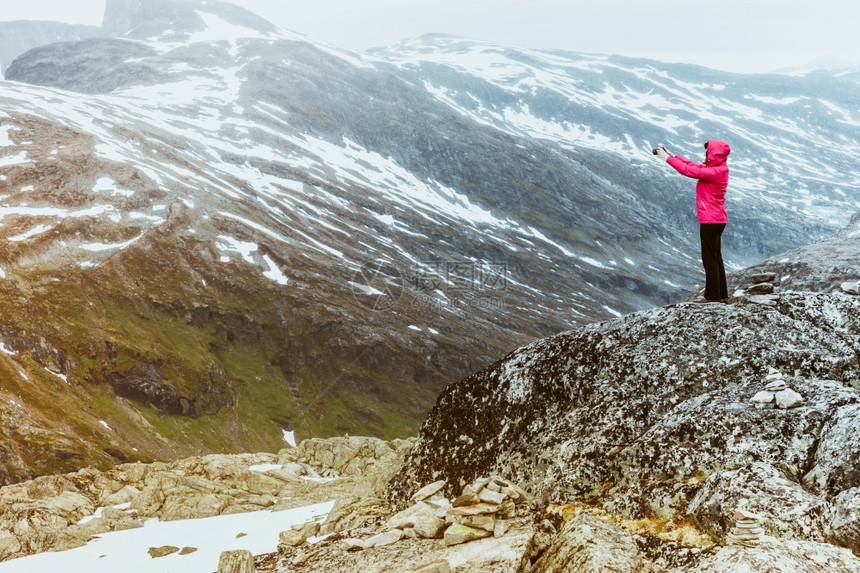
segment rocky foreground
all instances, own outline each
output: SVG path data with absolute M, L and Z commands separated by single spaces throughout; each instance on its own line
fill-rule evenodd
M 145 519 L 175 520 L 249 511 L 285 509 L 321 501 L 338 500 L 327 519 L 283 531 L 277 553 L 257 556 L 224 553 L 220 569 L 223 573 L 375 571 L 466 572 L 630 571 L 860 572 L 860 382 L 860 298 L 843 289 L 832 293 L 777 292 L 763 300 L 741 296 L 731 304 L 679 304 L 585 327 L 525 346 L 487 369 L 448 387 L 423 425 L 418 439 L 391 441 L 352 437 L 307 440 L 278 454 L 214 455 L 168 463 L 124 464 L 103 473 L 92 468 L 0 488 L 0 559 L 79 546 L 98 533 L 142 526 Z M 152 558 L 180 548 L 152 548 Z
M 742 297 L 727 305 L 681 304 L 639 313 L 551 337 L 522 348 L 483 371 L 448 387 L 423 425 L 418 442 L 391 483 L 388 498 L 402 501 L 425 484 L 444 479 L 449 495 L 479 475 L 498 474 L 520 484 L 536 499 L 536 508 L 567 507 L 549 551 L 565 555 L 536 570 L 599 571 L 600 567 L 573 567 L 569 563 L 593 562 L 600 555 L 628 555 L 623 564 L 602 566 L 611 571 L 860 571 L 860 545 L 860 441 L 856 435 L 860 406 L 860 297 L 846 293 L 780 292 L 761 305 Z M 737 519 L 738 509 L 757 516 L 756 520 Z M 687 526 L 696 534 L 686 540 L 679 532 Z M 590 508 L 572 518 L 571 507 Z M 656 535 L 636 531 L 647 523 Z
M 327 440 L 305 440 L 300 448 L 275 454 L 267 453 L 194 457 L 170 463 L 129 463 L 104 472 L 89 468 L 62 475 L 46 476 L 0 488 L 0 561 L 46 551 L 60 551 L 81 546 L 98 534 L 142 527 L 149 518 L 171 521 L 264 510 L 277 511 L 334 499 L 368 499 L 388 481 L 415 439 L 386 442 L 373 438 L 340 438 Z M 149 548 L 153 558 L 164 554 L 165 548 Z

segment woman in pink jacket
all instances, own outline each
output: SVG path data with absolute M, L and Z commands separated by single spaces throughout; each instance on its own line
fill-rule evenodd
M 704 297 L 706 301 L 725 301 L 728 297 L 727 283 L 721 252 L 721 236 L 727 222 L 725 199 L 729 176 L 727 158 L 731 150 L 727 142 L 711 138 L 704 146 L 706 150 L 706 161 L 702 164 L 696 163 L 681 156 L 672 154 L 664 146 L 654 150 L 654 154 L 666 159 L 668 164 L 681 174 L 698 180 L 696 186 L 697 215 L 700 226 L 700 233 L 702 257 L 706 278 Z

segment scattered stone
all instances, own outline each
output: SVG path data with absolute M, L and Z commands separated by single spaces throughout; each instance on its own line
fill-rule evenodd
M 291 529 L 289 530 L 280 532 L 279 537 L 279 542 L 286 545 L 293 547 L 299 546 L 307 541 L 308 537 L 302 530 Z
M 764 377 L 765 389 L 758 392 L 752 397 L 751 401 L 755 404 L 756 408 L 775 408 L 786 409 L 798 407 L 803 404 L 803 396 L 788 387 L 784 375 L 780 372 L 772 369 L 772 371 Z
M 411 501 L 416 502 L 422 501 L 441 491 L 446 484 L 446 480 L 440 480 L 427 485 L 420 489 L 412 496 Z
M 734 512 L 734 518 L 737 520 L 735 526 L 726 537 L 727 544 L 743 545 L 747 547 L 752 547 L 758 545 L 761 537 L 764 533 L 764 529 L 761 526 L 762 517 L 759 515 L 741 508 L 737 508 Z
M 477 504 L 481 501 L 476 493 L 471 493 L 469 494 L 464 494 L 454 499 L 452 503 L 452 507 L 458 507 Z
M 522 503 L 528 499 L 528 494 L 521 488 L 517 485 L 511 482 L 507 482 L 502 488 L 502 493 L 509 497 L 513 502 L 518 504 Z
M 491 536 L 492 532 L 487 530 L 470 527 L 459 523 L 454 523 L 444 533 L 444 540 L 446 546 L 456 545 Z
M 504 518 L 512 518 L 516 516 L 516 505 L 510 500 L 505 500 L 500 506 L 496 514 Z
M 777 276 L 773 273 L 763 273 L 751 276 L 751 285 L 735 293 L 735 297 L 750 303 L 759 304 L 767 306 L 775 306 L 780 297 L 774 293 L 775 291 L 774 282 Z
M 855 282 L 845 282 L 841 284 L 841 288 L 843 292 L 853 295 L 860 295 L 860 281 Z
M 345 547 L 346 551 L 359 551 L 365 549 L 365 543 L 363 540 L 355 538 L 345 538 L 341 541 Z
M 414 528 L 412 527 L 408 527 L 403 529 L 404 538 L 413 539 L 418 539 L 419 537 L 420 536 L 416 533 Z
M 500 505 L 496 504 L 479 503 L 474 505 L 452 508 L 447 512 L 449 516 L 457 517 L 464 516 L 484 514 L 493 514 L 499 511 Z
M 479 499 L 483 502 L 496 505 L 501 505 L 505 500 L 507 496 L 502 493 L 493 491 L 485 487 L 479 494 Z
M 178 552 L 181 549 L 178 547 L 167 545 L 168 546 L 152 547 L 148 548 L 148 553 L 153 559 L 158 558 Z
M 436 518 L 436 509 L 424 502 L 420 502 L 393 515 L 386 521 L 386 529 L 403 529 L 409 527 L 414 527 L 417 521 L 426 518 Z
M 749 279 L 751 283 L 755 284 L 764 283 L 773 283 L 776 279 L 776 273 L 770 272 L 766 272 L 753 275 Z
M 497 476 L 489 478 L 478 478 L 464 488 L 461 496 L 455 499 L 451 507 L 446 514 L 447 520 L 454 523 L 444 532 L 445 545 L 454 545 L 490 536 L 501 537 L 507 530 L 503 519 L 516 517 L 516 504 L 526 502 L 528 497 L 524 490 L 511 482 Z
M 412 573 L 451 573 L 452 569 L 450 563 L 447 559 L 439 559 L 422 565 L 412 570 Z
M 773 295 L 752 294 L 746 297 L 746 300 L 751 303 L 758 304 L 766 306 L 776 306 L 777 301 L 779 300 L 779 296 Z
M 255 573 L 255 564 L 253 556 L 251 552 L 247 550 L 236 550 L 232 551 L 226 551 L 221 553 L 219 560 L 217 573 Z
M 415 504 L 391 516 L 386 523 L 386 533 L 395 535 L 398 541 L 402 536 L 433 539 L 444 538 L 446 545 L 458 544 L 492 535 L 499 537 L 504 535 L 506 527 L 497 523 L 503 518 L 516 517 L 516 503 L 527 502 L 527 493 L 511 482 L 495 476 L 478 478 L 464 487 L 461 495 L 454 499 L 453 503 L 439 494 L 446 482 L 441 480 L 423 487 L 410 497 Z M 382 533 L 363 542 L 362 548 L 375 546 Z
M 187 555 L 195 552 L 199 550 L 195 547 L 191 547 L 187 546 L 185 547 L 184 547 L 180 550 L 179 555 Z
M 422 502 L 436 511 L 436 515 L 439 517 L 444 517 L 447 511 L 452 508 L 452 503 L 446 498 L 435 497 Z
M 466 526 L 485 530 L 493 532 L 495 528 L 495 517 L 491 514 L 481 514 L 483 515 L 464 516 L 459 519 L 459 523 Z
M 476 478 L 471 485 L 474 491 L 478 492 L 486 486 L 489 482 L 491 478 L 485 477 Z
M 775 402 L 777 407 L 783 409 L 798 407 L 803 403 L 803 396 L 788 387 L 775 393 Z
M 762 517 L 758 514 L 745 509 L 744 507 L 737 507 L 734 512 L 733 515 L 736 520 L 746 520 L 761 521 Z
M 395 543 L 403 538 L 404 534 L 403 530 L 399 529 L 395 529 L 383 532 L 373 536 L 364 541 L 364 548 L 378 547 L 388 545 Z
M 773 284 L 769 283 L 758 283 L 751 286 L 747 288 L 746 292 L 751 295 L 762 294 L 771 294 L 774 292 L 774 288 Z
M 309 538 L 319 535 L 321 527 L 321 523 L 317 521 L 311 521 L 300 526 L 301 531 Z
M 462 492 L 462 496 L 472 496 L 477 497 L 479 492 L 481 488 L 470 484 L 463 488 Z
M 429 516 L 421 515 L 420 519 L 416 519 L 414 526 L 412 529 L 417 536 L 425 538 L 436 539 L 442 537 L 447 524 L 444 519 L 434 516 Z
M 766 385 L 765 390 L 772 392 L 778 392 L 786 388 L 786 384 L 784 379 L 777 379 L 772 381 Z
M 772 408 L 775 406 L 774 399 L 774 393 L 769 391 L 759 391 L 753 396 L 751 400 L 757 408 Z

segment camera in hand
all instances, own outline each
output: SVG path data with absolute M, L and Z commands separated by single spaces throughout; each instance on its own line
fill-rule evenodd
M 660 147 L 659 147 L 652 149 L 652 154 L 655 155 L 657 155 L 659 152 L 660 151 Z

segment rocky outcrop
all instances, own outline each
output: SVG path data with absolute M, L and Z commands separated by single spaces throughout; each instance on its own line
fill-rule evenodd
M 811 544 L 833 539 L 833 531 L 843 531 L 845 540 L 853 538 L 852 489 L 860 485 L 856 464 L 860 454 L 850 433 L 860 399 L 860 299 L 843 293 L 824 294 L 780 292 L 774 306 L 738 302 L 726 305 L 676 305 L 582 328 L 525 346 L 484 371 L 451 385 L 439 398 L 402 470 L 391 480 L 390 499 L 405 500 L 424 483 L 446 479 L 449 493 L 485 473 L 509 475 L 539 501 L 561 503 L 586 502 L 622 519 L 691 520 L 722 544 L 737 526 L 734 510 L 742 506 L 761 516 L 764 534 Z M 789 387 L 803 398 L 781 407 L 757 407 L 752 397 L 764 390 L 779 395 Z
M 531 569 L 531 573 L 560 573 L 575 572 L 580 573 L 605 571 L 610 572 L 644 572 L 649 571 L 632 535 L 622 529 L 607 522 L 584 513 L 569 521 L 554 539 L 549 547 Z
M 534 534 L 529 517 L 511 519 L 504 534 L 481 536 L 474 540 L 448 546 L 443 540 L 418 536 L 407 537 L 392 531 L 382 531 L 379 526 L 355 528 L 341 534 L 336 534 L 312 544 L 284 548 L 274 567 L 266 570 L 278 572 L 327 573 L 335 571 L 386 571 L 436 573 L 455 571 L 479 571 L 483 573 L 519 573 L 523 556 L 527 551 Z
M 748 510 L 762 516 L 762 525 L 766 534 L 782 538 L 795 538 L 824 542 L 828 537 L 825 533 L 825 514 L 829 506 L 826 500 L 807 491 L 800 484 L 772 465 L 760 462 L 754 462 L 739 468 L 718 471 L 711 474 L 691 500 L 686 510 L 687 515 L 692 516 L 701 527 L 719 541 L 723 543 L 736 521 L 734 510 L 742 505 Z
M 34 48 L 15 59 L 7 68 L 5 74 L 5 79 L 43 86 L 51 86 L 93 94 L 106 94 L 123 87 L 134 85 L 149 85 L 167 80 L 167 75 L 155 67 L 143 62 L 145 57 L 154 55 L 156 50 L 145 45 L 127 40 L 111 38 L 93 38 L 82 41 L 63 43 Z M 70 68 L 74 70 L 74 74 L 69 73 Z
M 390 475 L 399 464 L 410 442 L 406 440 L 387 442 L 373 438 L 335 438 L 315 441 L 307 447 L 270 454 L 213 455 L 189 458 L 172 463 L 124 464 L 103 472 L 89 468 L 65 475 L 47 476 L 0 488 L 0 561 L 43 551 L 57 551 L 82 545 L 98 533 L 142 527 L 146 520 L 152 518 L 169 521 L 262 510 L 286 509 L 335 498 L 352 499 L 353 491 L 369 492 L 368 485 L 360 483 L 363 473 Z M 347 456 L 313 456 L 312 464 L 305 461 L 278 462 L 291 457 L 290 452 L 297 451 L 303 456 L 309 452 L 351 452 L 350 463 L 342 464 Z M 168 548 L 151 548 L 162 556 L 174 551 Z M 356 466 L 362 470 L 349 473 Z
M 841 292 L 856 296 L 860 293 L 858 286 L 860 279 L 860 252 L 857 248 L 857 242 L 860 235 L 860 212 L 856 212 L 852 217 L 847 226 L 825 239 L 770 258 L 762 262 L 731 274 L 729 278 L 730 284 L 740 287 L 762 283 L 770 286 L 772 292 L 790 291 Z
M 221 554 L 218 565 L 218 573 L 255 573 L 254 559 L 250 551 L 243 550 L 237 551 L 228 551 Z
M 19 56 L 34 48 L 48 44 L 66 41 L 77 41 L 100 36 L 102 32 L 100 28 L 93 26 L 77 25 L 46 21 L 8 21 L 0 22 L 0 71 L 4 74 L 12 62 Z

